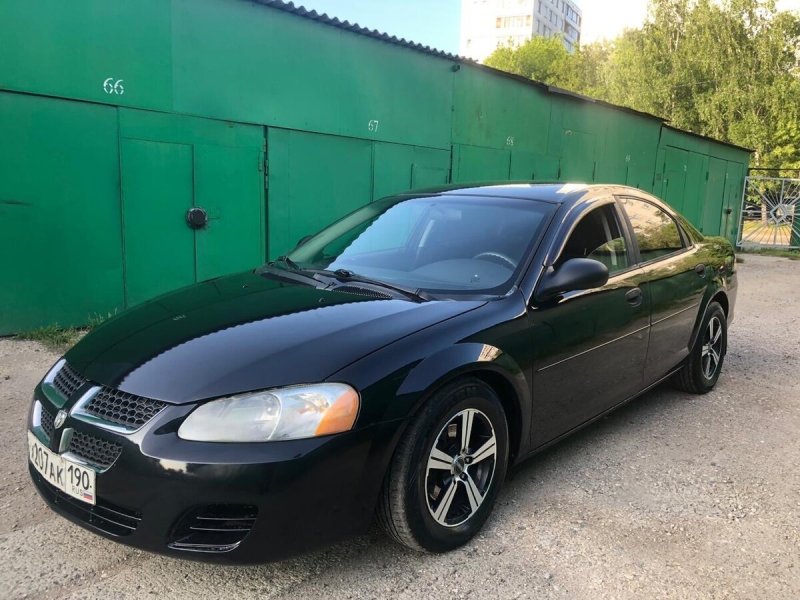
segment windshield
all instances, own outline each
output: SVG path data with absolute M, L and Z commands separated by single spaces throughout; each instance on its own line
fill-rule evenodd
M 541 233 L 552 206 L 542 202 L 509 198 L 435 196 L 414 198 L 394 197 L 371 203 L 330 226 L 305 242 L 287 256 L 301 269 L 335 271 L 340 270 L 394 285 L 436 293 L 498 294 L 508 291 Z

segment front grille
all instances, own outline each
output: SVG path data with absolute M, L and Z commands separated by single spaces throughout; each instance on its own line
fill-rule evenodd
M 132 429 L 137 429 L 145 424 L 166 407 L 166 403 L 159 401 L 108 388 L 103 388 L 82 408 L 84 412 L 109 422 Z
M 34 467 L 30 466 L 31 475 L 39 490 L 47 500 L 74 517 L 94 527 L 114 536 L 127 536 L 134 532 L 142 518 L 140 513 L 119 507 L 98 498 L 94 506 L 83 502 L 72 497 L 59 490 L 44 480 Z
M 78 374 L 66 363 L 65 363 L 55 376 L 53 380 L 53 385 L 65 398 L 69 399 L 75 392 L 79 388 L 87 381 Z
M 257 517 L 257 507 L 250 505 L 212 505 L 193 510 L 182 518 L 175 529 L 169 546 L 174 549 L 193 552 L 221 553 L 230 551 L 238 547 L 251 530 Z
M 119 444 L 109 441 L 78 431 L 74 431 L 70 443 L 68 447 L 68 451 L 88 463 L 101 469 L 107 469 L 114 463 L 121 453 L 122 448 Z
M 349 285 L 344 285 L 335 287 L 333 291 L 349 293 L 376 299 L 391 299 L 390 295 L 370 289 Z
M 49 441 L 52 438 L 54 431 L 54 415 L 47 410 L 41 403 L 40 422 L 40 426 L 47 436 Z

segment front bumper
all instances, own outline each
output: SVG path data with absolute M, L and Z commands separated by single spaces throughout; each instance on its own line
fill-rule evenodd
M 371 521 L 391 447 L 399 426 L 399 421 L 375 425 L 339 435 L 304 440 L 238 444 L 188 442 L 176 436 L 181 420 L 194 406 L 169 406 L 140 430 L 128 435 L 102 429 L 69 416 L 63 426 L 120 445 L 122 450 L 110 468 L 96 472 L 96 507 L 71 499 L 49 484 L 31 466 L 31 477 L 39 493 L 53 510 L 83 527 L 121 543 L 157 553 L 216 562 L 247 563 L 277 560 L 366 529 Z M 57 409 L 38 386 L 34 399 L 53 415 Z M 43 435 L 33 420 L 33 410 L 28 425 L 40 439 Z

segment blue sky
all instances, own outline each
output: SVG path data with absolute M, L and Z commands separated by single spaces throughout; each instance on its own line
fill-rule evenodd
M 295 0 L 295 4 L 345 20 L 356 21 L 359 25 L 409 39 L 415 42 L 453 53 L 458 53 L 460 20 L 460 0 Z

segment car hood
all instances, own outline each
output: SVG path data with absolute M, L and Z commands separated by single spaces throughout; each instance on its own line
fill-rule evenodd
M 216 279 L 185 288 L 130 309 L 93 330 L 66 354 L 67 361 L 75 370 L 93 382 L 130 393 L 177 404 L 253 390 L 324 380 L 354 361 L 402 337 L 482 305 L 484 301 L 441 301 L 417 302 L 401 299 L 377 299 L 287 282 L 250 272 Z

